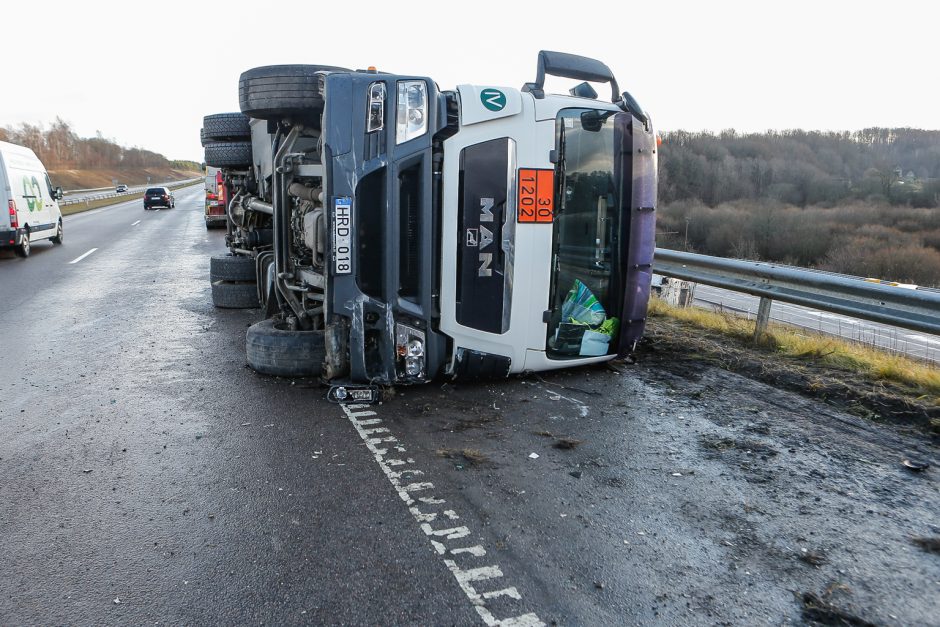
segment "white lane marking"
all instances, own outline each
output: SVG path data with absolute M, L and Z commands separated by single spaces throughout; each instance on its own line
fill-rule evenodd
M 88 251 L 77 258 L 67 263 L 71 264 L 74 264 L 79 262 L 90 255 L 95 252 L 99 248 L 93 248 Z
M 588 405 L 578 399 L 570 398 L 552 390 L 548 390 L 543 386 L 539 386 L 543 390 L 551 395 L 569 402 L 575 406 L 579 411 L 581 417 L 587 417 L 589 413 Z M 563 387 L 547 382 L 545 382 L 546 384 L 558 387 Z
M 141 222 L 141 220 L 137 220 L 136 222 L 132 223 L 131 227 L 132 226 L 135 226 Z
M 493 599 L 500 599 L 500 606 L 513 605 L 512 601 L 521 601 L 521 593 L 513 586 L 482 592 L 477 590 L 471 583 L 484 582 L 505 577 L 499 565 L 467 564 L 465 569 L 458 565 L 457 558 L 466 561 L 485 557 L 487 553 L 482 545 L 462 546 L 466 542 L 459 542 L 457 547 L 449 548 L 445 542 L 466 538 L 474 533 L 466 526 L 435 529 L 430 523 L 438 521 L 439 516 L 447 520 L 456 520 L 461 518 L 454 509 L 447 508 L 446 500 L 428 496 L 414 498 L 411 493 L 436 489 L 432 482 L 408 482 L 405 476 L 424 475 L 424 470 L 401 468 L 415 463 L 415 459 L 403 456 L 388 457 L 389 449 L 382 446 L 394 442 L 394 451 L 406 454 L 406 449 L 387 427 L 379 426 L 383 421 L 365 405 L 344 405 L 342 409 L 398 494 L 428 538 L 435 552 L 440 556 L 449 555 L 456 559 L 442 559 L 487 627 L 534 627 L 545 625 L 535 613 L 525 613 L 499 620 L 486 604 Z M 389 434 L 384 437 L 373 437 L 376 433 Z M 418 503 L 431 507 L 420 509 Z
M 480 616 L 487 625 L 493 626 L 498 625 L 504 627 L 533 627 L 545 624 L 533 613 L 518 616 L 501 620 L 497 620 L 489 610 L 485 608 L 483 596 L 472 586 L 455 562 L 451 560 L 444 560 L 444 562 L 452 572 L 457 580 L 459 585 L 474 604 Z M 503 573 L 499 572 L 485 578 L 501 577 Z

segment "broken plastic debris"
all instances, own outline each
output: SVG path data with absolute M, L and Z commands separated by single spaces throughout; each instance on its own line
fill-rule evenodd
M 121 602 L 120 598 L 116 597 L 113 601 L 114 604 L 120 604 Z
M 539 457 L 539 455 L 538 454 L 533 452 L 529 454 L 529 458 L 532 459 L 538 459 Z
M 907 459 L 902 460 L 902 465 L 909 470 L 916 472 L 920 472 L 929 468 L 929 463 L 917 460 Z

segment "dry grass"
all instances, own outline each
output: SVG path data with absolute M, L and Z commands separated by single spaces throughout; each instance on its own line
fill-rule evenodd
M 761 338 L 758 347 L 800 360 L 808 360 L 838 369 L 860 373 L 873 382 L 893 382 L 907 386 L 915 396 L 921 396 L 933 404 L 940 405 L 940 369 L 933 365 L 917 361 L 902 355 L 891 353 L 872 346 L 809 331 L 771 323 L 766 336 Z M 725 312 L 713 312 L 696 308 L 679 308 L 669 305 L 656 297 L 650 300 L 650 315 L 674 318 L 700 328 L 732 336 L 741 341 L 753 343 L 754 323 L 741 316 Z

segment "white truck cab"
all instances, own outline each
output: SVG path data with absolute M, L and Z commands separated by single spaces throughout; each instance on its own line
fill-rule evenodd
M 6 142 L 0 142 L 0 248 L 13 248 L 17 256 L 29 257 L 32 242 L 50 238 L 53 243 L 61 244 L 63 240 L 62 216 L 57 202 L 62 196 L 62 190 L 53 186 L 44 166 L 31 149 Z
M 623 175 L 632 180 L 634 171 L 622 172 L 623 160 L 618 158 L 617 115 L 626 126 L 632 116 L 615 104 L 571 96 L 541 95 L 508 87 L 459 85 L 460 131 L 444 142 L 442 221 L 458 227 L 442 229 L 442 251 L 459 250 L 459 255 L 442 254 L 441 329 L 461 347 L 508 358 L 509 372 L 538 371 L 608 360 L 618 353 L 609 336 L 589 335 L 594 341 L 584 342 L 585 326 L 561 319 L 562 303 L 577 280 L 605 307 L 604 317 L 618 317 L 623 294 L 616 283 L 628 273 L 619 271 L 617 243 L 622 233 L 629 233 L 631 211 L 621 211 L 622 199 L 614 197 Z M 649 147 L 645 186 L 652 191 L 646 199 L 648 223 L 632 225 L 645 234 L 634 255 L 648 263 L 652 250 L 653 208 L 655 204 L 655 150 L 651 142 L 642 142 Z M 492 196 L 459 198 L 477 184 L 474 164 L 497 161 L 502 152 L 506 181 Z M 582 344 L 563 346 L 558 335 L 578 334 Z M 459 207 L 479 202 L 479 214 L 461 215 Z

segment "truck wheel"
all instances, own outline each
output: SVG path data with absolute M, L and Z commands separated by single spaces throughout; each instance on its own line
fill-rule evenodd
M 242 73 L 239 80 L 239 104 L 242 113 L 252 118 L 268 120 L 290 119 L 317 124 L 324 105 L 319 78 L 315 73 L 323 71 L 350 71 L 343 68 L 321 65 L 275 65 L 255 68 Z
M 221 141 L 246 140 L 250 139 L 251 133 L 248 116 L 241 113 L 222 113 L 204 116 L 202 135 L 203 147 L 212 142 Z
M 256 277 L 255 260 L 251 257 L 247 256 L 225 255 L 217 255 L 210 258 L 210 282 L 223 281 L 243 281 L 256 282 Z
M 210 143 L 205 146 L 205 161 L 208 166 L 215 167 L 228 167 L 247 168 L 252 165 L 252 161 L 251 142 L 216 142 Z
M 21 237 L 21 243 L 15 247 L 14 251 L 17 256 L 24 258 L 28 257 L 30 253 L 30 244 L 29 233 L 28 229 L 25 229 Z
M 256 284 L 253 282 L 231 282 L 218 280 L 212 282 L 212 297 L 213 305 L 219 308 L 234 309 L 249 309 L 259 307 L 256 289 Z
M 291 331 L 282 323 L 267 319 L 249 327 L 246 336 L 246 352 L 249 366 L 257 372 L 262 374 L 291 377 L 296 376 L 315 376 L 320 374 L 325 356 L 324 331 Z

